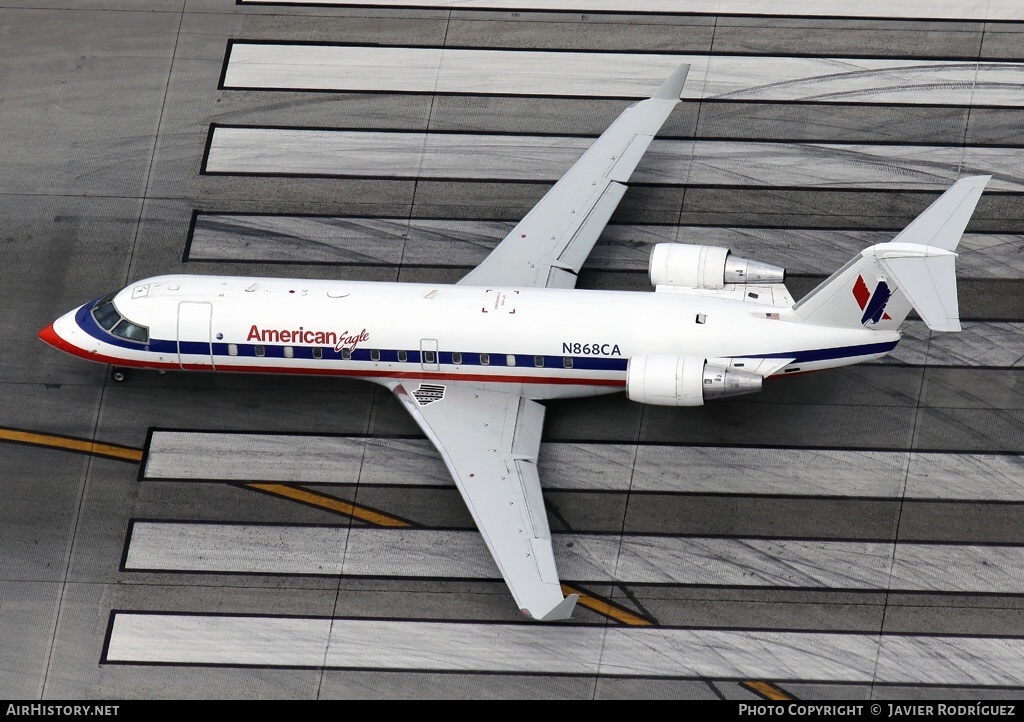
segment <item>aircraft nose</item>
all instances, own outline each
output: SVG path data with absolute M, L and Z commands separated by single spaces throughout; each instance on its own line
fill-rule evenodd
M 38 335 L 41 340 L 54 347 L 60 349 L 61 340 L 54 328 L 54 324 L 52 323 L 39 331 Z
M 78 345 L 76 341 L 78 335 L 75 332 L 77 325 L 74 319 L 75 311 L 72 311 L 57 319 L 47 326 L 39 331 L 38 337 L 47 344 L 59 350 L 71 353 L 79 352 Z

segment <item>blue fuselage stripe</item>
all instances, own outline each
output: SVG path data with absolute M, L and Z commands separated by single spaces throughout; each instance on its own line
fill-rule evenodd
M 749 357 L 762 358 L 794 358 L 793 364 L 842 359 L 889 353 L 897 346 L 897 341 L 822 349 L 814 349 L 783 353 L 761 354 L 750 354 Z
M 335 361 L 344 360 L 342 352 L 334 348 L 279 344 L 263 344 L 187 341 L 151 339 L 148 344 L 137 343 L 115 336 L 101 328 L 96 322 L 90 311 L 95 302 L 90 302 L 79 309 L 75 317 L 78 326 L 89 335 L 107 344 L 136 351 L 176 355 L 180 353 L 195 356 L 211 355 L 215 358 L 290 358 L 284 354 L 287 347 L 292 349 L 292 358 L 314 361 L 327 360 Z M 461 352 L 461 360 L 457 365 L 452 356 L 460 352 L 440 351 L 436 353 L 437 363 L 444 365 L 495 367 L 538 368 L 586 371 L 610 371 L 625 372 L 629 359 L 586 356 L 536 355 L 471 352 Z M 756 358 L 794 358 L 793 364 L 816 362 L 883 354 L 893 351 L 898 341 L 879 343 L 778 353 L 736 353 L 735 357 Z M 423 363 L 421 351 L 417 349 L 404 350 L 405 361 L 399 361 L 400 349 L 370 349 L 356 348 L 351 351 L 350 360 L 358 362 L 406 363 L 418 366 Z M 314 348 L 320 348 L 321 358 L 314 357 Z M 371 358 L 371 350 L 379 354 L 379 359 Z M 566 359 L 571 359 L 571 368 L 565 368 Z M 236 353 L 229 353 L 229 346 L 236 348 Z M 482 362 L 481 357 L 488 357 L 488 363 Z M 257 347 L 263 350 L 263 354 L 257 354 Z M 536 362 L 539 357 L 543 360 L 540 366 Z M 510 358 L 514 358 L 514 364 L 507 363 Z

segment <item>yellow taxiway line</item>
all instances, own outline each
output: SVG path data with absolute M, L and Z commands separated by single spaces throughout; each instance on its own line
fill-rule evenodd
M 768 682 L 747 680 L 739 683 L 744 687 L 766 699 L 774 701 L 793 700 L 795 698 L 780 688 Z
M 564 595 L 576 594 L 580 595 L 578 602 L 579 605 L 603 615 L 628 626 L 653 626 L 653 622 L 635 613 L 606 600 L 593 596 L 562 583 L 562 591 Z
M 143 455 L 142 450 L 118 445 L 95 442 L 85 439 L 38 433 L 9 428 L 0 428 L 0 441 L 6 441 L 30 445 L 47 447 L 88 454 L 117 460 L 133 462 L 141 462 Z
M 412 527 L 411 523 L 406 520 L 338 499 L 334 497 L 314 492 L 298 487 L 273 483 L 246 483 L 246 487 L 339 513 L 355 518 L 380 527 Z

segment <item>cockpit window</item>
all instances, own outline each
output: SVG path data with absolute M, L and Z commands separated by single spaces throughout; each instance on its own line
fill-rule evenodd
M 148 341 L 148 330 L 144 327 L 136 325 L 125 319 L 124 319 L 113 328 L 112 333 L 127 339 L 144 343 Z
M 98 306 L 93 310 L 93 314 L 98 324 L 106 330 L 110 331 L 120 320 L 121 318 L 111 302 Z
M 149 340 L 149 333 L 148 328 L 133 323 L 122 316 L 113 304 L 113 299 L 117 292 L 114 292 L 97 301 L 92 310 L 93 317 L 101 327 L 119 337 L 146 344 Z

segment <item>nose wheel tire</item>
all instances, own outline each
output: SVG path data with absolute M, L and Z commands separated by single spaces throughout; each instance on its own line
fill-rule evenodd
M 115 382 L 120 383 L 125 381 L 127 377 L 127 373 L 126 370 L 118 367 L 112 367 L 110 374 L 111 379 Z

